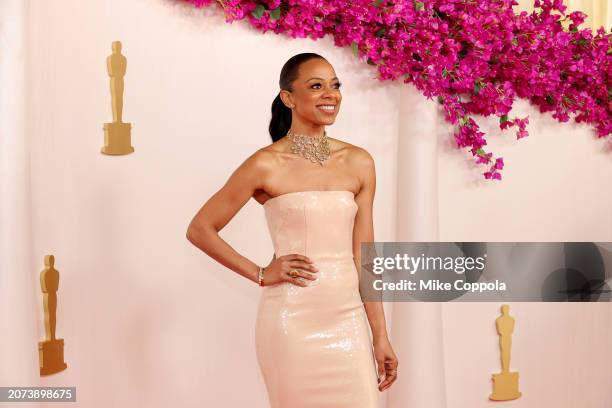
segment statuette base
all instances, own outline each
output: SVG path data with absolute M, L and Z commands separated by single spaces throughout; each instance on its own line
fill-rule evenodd
M 102 153 L 110 155 L 125 155 L 134 152 L 134 149 L 131 145 L 131 123 L 114 122 L 112 123 L 104 123 L 104 145 L 101 150 Z
M 518 372 L 508 372 L 506 373 L 492 374 L 493 386 L 493 393 L 488 397 L 492 400 L 496 400 L 500 401 L 511 400 L 519 398 L 522 394 L 518 389 L 518 381 L 519 377 Z
M 41 342 L 38 342 L 39 354 L 40 375 L 50 375 L 62 371 L 67 368 L 67 364 L 64 361 L 64 339 L 55 339 Z

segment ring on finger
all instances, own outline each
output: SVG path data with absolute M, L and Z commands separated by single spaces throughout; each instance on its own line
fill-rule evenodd
M 289 274 L 291 277 L 295 277 L 294 278 L 299 276 L 299 274 L 297 270 L 296 269 L 292 269 Z

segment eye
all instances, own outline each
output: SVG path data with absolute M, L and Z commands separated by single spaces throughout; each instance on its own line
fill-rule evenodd
M 312 85 L 311 88 L 315 89 L 319 89 L 318 87 L 322 86 L 321 85 L 320 83 L 316 83 Z M 342 83 L 340 82 L 338 82 L 334 84 L 339 90 L 342 85 Z M 315 88 L 316 87 L 318 88 Z

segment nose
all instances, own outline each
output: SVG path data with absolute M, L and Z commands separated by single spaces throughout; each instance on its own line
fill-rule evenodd
M 339 89 L 335 89 L 332 85 L 326 85 L 325 87 L 325 91 L 323 95 L 324 99 L 328 97 L 335 100 L 336 98 L 337 100 L 337 96 L 340 92 Z

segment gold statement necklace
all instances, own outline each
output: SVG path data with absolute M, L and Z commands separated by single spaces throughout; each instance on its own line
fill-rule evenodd
M 291 142 L 291 151 L 309 160 L 314 163 L 318 163 L 322 166 L 324 161 L 328 159 L 330 155 L 330 147 L 326 132 L 324 131 L 323 135 L 319 137 L 313 137 L 295 133 L 289 130 L 287 136 Z

